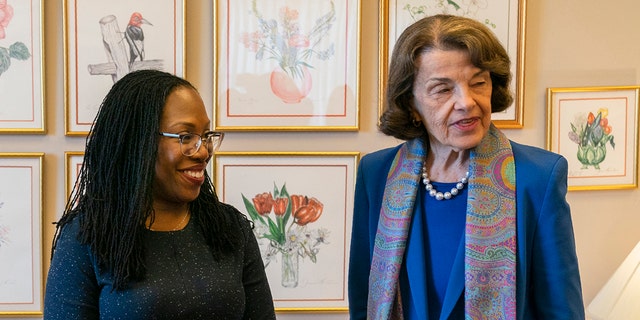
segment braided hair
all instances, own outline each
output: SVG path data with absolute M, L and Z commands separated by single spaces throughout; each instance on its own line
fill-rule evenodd
M 196 88 L 186 80 L 166 72 L 151 70 L 141 70 L 129 73 L 115 83 L 102 102 L 86 141 L 83 163 L 78 179 L 68 200 L 63 215 L 57 223 L 52 248 L 52 258 L 59 238 L 61 228 L 75 218 L 79 219 L 80 232 L 77 236 L 81 243 L 89 246 L 99 266 L 112 274 L 114 290 L 125 289 L 130 282 L 143 279 L 146 272 L 144 257 L 143 237 L 147 219 L 153 219 L 153 208 L 152 185 L 154 180 L 159 138 L 159 123 L 167 98 L 177 87 Z M 196 199 L 189 204 L 190 212 L 201 229 L 215 259 L 219 259 L 224 254 L 233 252 L 239 246 L 240 236 L 230 225 L 238 222 L 223 209 L 224 204 L 220 203 L 209 175 L 205 171 L 205 180 Z

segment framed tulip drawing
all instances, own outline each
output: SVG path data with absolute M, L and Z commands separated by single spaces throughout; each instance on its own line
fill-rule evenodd
M 320 131 L 324 130 L 343 131 L 358 131 L 359 62 L 360 0 L 322 0 L 316 1 L 294 0 L 241 0 L 233 1 L 215 0 L 214 8 L 214 130 L 235 131 Z
M 640 86 L 618 86 L 616 87 L 594 87 L 548 88 L 547 93 L 548 123 L 547 148 L 564 156 L 568 161 L 568 190 L 593 190 L 638 188 L 638 113 Z
M 42 315 L 43 309 L 43 289 L 44 283 L 42 241 L 42 176 L 44 153 L 0 153 L 0 211 L 0 316 L 27 316 Z
M 322 153 L 302 152 L 251 152 L 247 153 L 219 152 L 215 156 L 214 168 L 216 189 L 221 201 L 233 205 L 245 214 L 254 224 L 254 233 L 258 241 L 272 292 L 276 311 L 348 311 L 347 286 L 348 253 L 353 207 L 352 202 L 355 183 L 355 172 L 359 152 L 326 152 Z
M 524 87 L 524 69 L 526 0 L 507 0 L 473 1 L 453 0 L 441 1 L 419 0 L 381 0 L 380 5 L 380 27 L 379 65 L 381 81 L 379 83 L 379 115 L 383 112 L 384 93 L 386 86 L 386 78 L 388 74 L 388 66 L 396 40 L 405 28 L 414 22 L 426 16 L 442 13 L 463 16 L 475 19 L 483 23 L 493 31 L 506 49 L 511 59 L 512 84 L 515 94 L 515 100 L 511 107 L 503 112 L 492 114 L 493 123 L 500 128 L 523 128 Z
M 184 20 L 185 0 L 140 0 L 136 1 L 122 0 L 105 1 L 95 0 L 64 0 L 63 8 L 64 12 L 65 87 L 65 135 L 86 135 L 90 129 L 102 101 L 114 83 L 131 71 L 142 69 L 156 69 L 183 76 L 185 67 Z
M 44 0 L 4 0 L 0 6 L 0 95 L 3 99 L 0 103 L 0 133 L 45 134 L 44 106 L 44 69 L 43 62 L 44 58 L 43 37 L 43 6 Z

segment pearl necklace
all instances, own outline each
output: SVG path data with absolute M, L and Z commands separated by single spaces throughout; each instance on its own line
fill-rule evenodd
M 438 192 L 432 184 L 430 179 L 428 178 L 428 174 L 426 170 L 426 164 L 423 163 L 422 172 L 422 181 L 425 185 L 425 189 L 427 190 L 429 195 L 437 200 L 447 200 L 452 198 L 458 194 L 464 187 L 468 182 L 469 172 L 467 171 L 464 177 L 462 177 L 455 187 L 448 192 Z

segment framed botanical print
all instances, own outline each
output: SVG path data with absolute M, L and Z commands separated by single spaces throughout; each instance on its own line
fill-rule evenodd
M 43 8 L 44 0 L 5 0 L 0 7 L 0 95 L 2 99 L 0 103 L 0 134 L 7 133 L 38 134 L 45 134 L 44 89 L 44 71 Z
M 347 288 L 347 274 L 356 167 L 359 152 L 218 152 L 215 156 L 214 170 L 216 190 L 221 200 L 234 206 L 246 215 L 254 224 L 254 233 L 260 246 L 275 305 L 277 312 L 298 311 L 325 311 L 344 312 L 348 311 Z
M 0 211 L 0 317 L 7 315 L 23 316 L 28 315 L 42 315 L 43 307 L 44 280 L 42 241 L 42 201 L 43 153 L 0 153 Z
M 359 63 L 360 13 L 361 0 L 240 0 L 232 1 L 216 0 L 214 6 L 214 130 L 231 131 L 351 131 L 358 130 Z
M 612 86 L 610 87 L 583 87 L 547 88 L 548 122 L 547 148 L 564 156 L 568 162 L 568 190 L 593 190 L 638 188 L 638 148 L 639 104 L 640 86 Z

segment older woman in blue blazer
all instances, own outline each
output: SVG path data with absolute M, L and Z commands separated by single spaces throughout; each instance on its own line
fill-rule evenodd
M 509 57 L 495 35 L 481 23 L 462 17 L 439 15 L 422 19 L 407 28 L 397 40 L 390 64 L 384 112 L 379 126 L 383 133 L 407 141 L 399 146 L 378 151 L 363 157 L 358 168 L 349 269 L 349 303 L 351 319 L 584 319 L 584 312 L 579 273 L 569 205 L 565 199 L 567 188 L 567 160 L 560 156 L 542 149 L 511 142 L 491 122 L 491 113 L 505 110 L 514 101 L 508 87 L 511 78 Z

